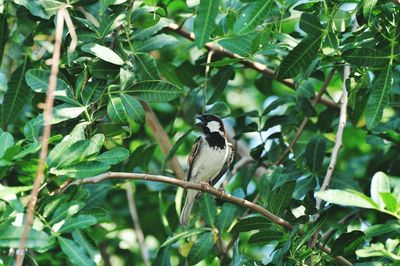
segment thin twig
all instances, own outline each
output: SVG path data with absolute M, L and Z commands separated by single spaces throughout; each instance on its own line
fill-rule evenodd
M 203 112 L 205 112 L 205 108 L 207 104 L 207 98 L 208 80 L 209 78 L 210 66 L 208 65 L 211 61 L 213 53 L 214 55 L 214 50 L 213 52 L 212 50 L 208 52 L 207 59 L 206 63 L 207 63 L 205 70 L 205 74 L 204 91 L 204 101 Z
M 70 34 L 71 40 L 70 46 L 68 48 L 68 53 L 71 53 L 75 51 L 78 42 L 78 38 L 72 21 L 68 11 L 66 8 L 64 16 L 66 24 L 68 28 Z
M 293 148 L 293 147 L 298 140 L 302 134 L 309 120 L 309 117 L 305 116 L 303 120 L 298 129 L 295 135 L 295 136 L 283 153 L 281 154 L 279 158 L 275 163 L 275 165 L 277 165 L 281 164 Z M 330 71 L 321 88 L 321 89 L 314 99 L 312 100 L 311 105 L 314 107 L 320 100 L 323 94 L 325 93 L 328 86 L 334 75 L 335 71 L 335 67 L 333 67 Z
M 290 230 L 294 227 L 289 222 L 277 216 L 261 206 L 242 198 L 239 198 L 211 186 L 204 186 L 203 184 L 185 181 L 174 178 L 158 175 L 154 175 L 138 173 L 114 172 L 109 172 L 102 174 L 75 181 L 71 183 L 67 183 L 60 187 L 60 191 L 65 191 L 70 185 L 78 185 L 88 183 L 98 183 L 105 180 L 112 179 L 129 179 L 151 181 L 164 183 L 173 185 L 188 189 L 195 189 L 215 196 L 221 199 L 252 210 L 259 213 L 273 222 L 289 230 Z M 343 265 L 353 265 L 342 256 L 336 256 L 335 259 Z M 330 248 L 320 245 L 320 247 L 326 254 L 331 254 Z M 301 231 L 297 232 L 301 235 Z
M 65 7 L 58 10 L 57 17 L 55 40 L 55 45 L 52 58 L 51 75 L 50 73 L 49 82 L 43 114 L 44 118 L 44 126 L 43 135 L 41 141 L 41 149 L 36 176 L 34 182 L 30 200 L 27 207 L 27 213 L 19 245 L 19 251 L 17 252 L 16 265 L 18 266 L 22 266 L 24 258 L 24 250 L 29 231 L 33 220 L 35 210 L 35 206 L 38 199 L 38 195 L 40 186 L 44 177 L 45 162 L 48 151 L 48 144 L 51 132 L 51 122 L 54 99 L 54 93 L 57 81 L 57 76 L 59 69 L 59 64 L 62 36 L 64 23 Z
M 336 164 L 339 151 L 342 145 L 342 140 L 344 129 L 346 125 L 347 117 L 347 110 L 348 98 L 346 86 L 346 81 L 350 74 L 350 66 L 346 65 L 343 70 L 342 92 L 341 101 L 339 123 L 338 128 L 336 136 L 335 143 L 332 153 L 329 165 L 322 185 L 319 191 L 325 191 L 329 186 Z M 314 233 L 309 247 L 313 248 L 317 242 L 319 236 L 320 228 Z M 316 200 L 316 208 L 319 209 L 321 205 L 322 200 L 318 198 Z M 314 218 L 316 220 L 319 216 L 317 213 Z
M 338 128 L 336 136 L 334 148 L 333 148 L 330 162 L 328 167 L 327 172 L 322 185 L 320 191 L 326 190 L 329 186 L 336 164 L 339 151 L 342 145 L 342 141 L 344 129 L 346 125 L 347 117 L 347 112 L 348 96 L 346 86 L 346 81 L 350 74 L 350 66 L 344 66 L 343 75 L 342 91 L 340 111 L 340 115 Z M 320 208 L 321 200 L 317 199 L 317 208 Z
M 272 79 L 276 80 L 276 73 L 263 64 L 256 62 L 252 61 L 237 54 L 231 52 L 216 44 L 210 42 L 205 44 L 205 48 L 218 54 L 231 58 L 240 59 L 240 63 L 244 65 L 245 67 L 253 69 L 259 72 Z M 168 26 L 169 29 L 182 36 L 190 40 L 194 41 L 195 37 L 194 33 L 187 31 L 183 29 L 178 25 L 174 23 L 170 23 Z M 289 79 L 277 80 L 290 88 L 295 89 L 296 85 L 293 79 Z M 323 104 L 331 108 L 338 108 L 336 103 L 327 99 L 321 98 L 320 101 Z
M 146 117 L 146 123 L 150 128 L 154 136 L 162 151 L 165 155 L 169 155 L 168 154 L 172 148 L 172 145 L 167 134 L 164 130 L 156 116 L 150 106 L 146 102 L 142 102 L 143 107 L 145 111 Z M 180 165 L 175 155 L 169 161 L 169 165 L 175 174 L 179 179 L 184 180 L 185 178 L 185 174 Z
M 133 194 L 132 184 L 130 182 L 126 182 L 126 190 L 129 209 L 130 213 L 135 229 L 143 261 L 146 266 L 151 266 L 149 258 L 148 249 L 145 243 L 144 236 L 140 222 Z

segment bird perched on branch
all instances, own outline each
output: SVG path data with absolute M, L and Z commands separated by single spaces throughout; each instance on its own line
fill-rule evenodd
M 195 116 L 200 122 L 195 124 L 203 129 L 204 136 L 198 137 L 193 147 L 188 159 L 189 167 L 187 177 L 187 181 L 204 184 L 206 186 L 210 185 L 214 186 L 223 175 L 224 175 L 232 161 L 234 156 L 232 144 L 227 141 L 226 134 L 222 120 L 217 116 L 209 114 Z M 180 224 L 186 227 L 189 221 L 189 217 L 195 200 L 203 194 L 203 193 L 196 190 L 187 189 L 187 193 L 185 203 L 180 216 Z

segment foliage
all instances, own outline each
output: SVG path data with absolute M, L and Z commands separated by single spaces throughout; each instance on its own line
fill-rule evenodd
M 228 173 L 224 186 L 227 193 L 253 201 L 292 224 L 293 228 L 288 230 L 256 213 L 250 213 L 244 208 L 204 195 L 195 204 L 188 229 L 180 227 L 178 218 L 185 193 L 177 187 L 143 181 L 134 182 L 134 197 L 151 263 L 155 265 L 195 265 L 299 265 L 306 264 L 333 265 L 335 256 L 341 256 L 358 265 L 397 265 L 400 261 L 400 170 L 398 161 L 400 146 L 400 67 L 400 6 L 396 1 L 348 0 L 285 1 L 281 0 L 144 0 L 140 1 L 112 0 L 5 0 L 0 3 L 0 94 L 1 98 L 0 165 L 0 264 L 13 265 L 15 250 L 18 246 L 30 193 L 36 173 L 43 127 L 43 104 L 49 81 L 51 58 L 54 50 L 55 18 L 59 9 L 65 7 L 71 17 L 78 40 L 76 51 L 68 51 L 74 35 L 64 28 L 45 174 L 33 222 L 25 246 L 30 249 L 24 262 L 34 265 L 142 265 L 143 261 L 137 237 L 140 230 L 132 224 L 123 181 L 117 180 L 69 187 L 65 192 L 59 192 L 60 186 L 68 181 L 80 180 L 110 171 L 162 174 L 175 177 L 167 163 L 174 155 L 185 169 L 188 154 L 198 133 L 192 130 L 195 113 L 209 112 L 222 116 L 237 144 L 235 162 L 239 161 L 244 149 L 249 148 L 250 161 Z M 349 97 L 348 118 L 336 167 L 328 191 L 319 191 L 329 164 L 337 130 L 344 65 L 351 66 L 350 77 L 344 81 Z M 167 151 L 159 146 L 158 130 L 145 120 L 150 105 L 174 146 Z M 337 70 L 323 97 L 325 103 L 311 104 L 331 70 Z M 322 233 L 321 244 L 332 248 L 331 256 L 310 244 L 318 231 Z M 298 140 L 286 155 L 288 144 L 293 140 L 303 120 L 307 123 Z M 325 200 L 318 210 L 316 200 Z

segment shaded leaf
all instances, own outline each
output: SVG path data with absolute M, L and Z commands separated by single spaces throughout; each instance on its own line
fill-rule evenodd
M 216 214 L 217 209 L 215 201 L 213 198 L 210 194 L 205 193 L 201 199 L 200 202 L 200 209 L 202 218 L 204 218 L 205 222 L 212 227 L 214 226 L 214 222 Z
M 84 214 L 68 219 L 66 219 L 65 223 L 62 225 L 58 232 L 60 233 L 71 232 L 77 229 L 83 229 L 97 223 L 97 221 L 95 217 L 90 215 L 82 215 Z
M 74 265 L 87 266 L 85 265 L 91 266 L 95 266 L 96 265 L 88 256 L 85 251 L 83 247 L 79 247 L 75 242 L 69 239 L 61 237 L 58 237 L 58 241 L 60 245 L 62 250 L 69 259 Z
M 139 82 L 130 86 L 120 93 L 124 93 L 131 94 L 149 102 L 167 102 L 172 100 L 176 98 L 183 93 L 183 90 L 171 83 L 167 82 L 163 80 L 154 80 L 148 81 Z
M 225 232 L 229 227 L 232 223 L 235 217 L 236 211 L 237 211 L 237 207 L 235 205 L 228 203 L 224 203 L 222 207 L 221 213 L 219 213 L 218 217 L 217 215 L 216 224 L 219 230 L 219 232 Z
M 134 121 L 138 123 L 144 123 L 145 119 L 145 112 L 142 106 L 139 101 L 135 98 L 129 95 L 124 94 L 120 94 L 120 97 L 128 119 L 132 119 Z
M 389 92 L 391 88 L 392 84 L 392 70 L 390 64 L 376 79 L 372 84 L 371 87 L 372 90 L 367 103 L 366 116 L 367 128 L 371 129 L 375 128 L 379 123 L 382 117 L 384 108 L 388 105 L 389 101 Z
M 112 165 L 116 164 L 120 162 L 121 162 L 129 157 L 129 151 L 126 149 L 121 147 L 118 147 L 114 148 L 101 154 L 94 159 L 97 161 L 105 164 Z
M 311 171 L 314 172 L 318 171 L 321 167 L 324 158 L 326 147 L 326 142 L 325 138 L 320 137 L 316 136 L 318 137 L 313 137 L 308 144 L 305 151 L 305 156 L 307 164 L 310 168 Z
M 209 251 L 213 248 L 213 233 L 211 232 L 204 232 L 197 241 L 192 247 L 189 254 L 188 259 L 189 264 L 193 265 L 196 264 L 208 256 Z
M 241 12 L 237 20 L 234 25 L 234 30 L 236 34 L 246 33 L 252 30 L 262 23 L 268 16 L 272 8 L 273 0 L 258 0 L 248 4 L 243 12 Z
M 240 220 L 235 224 L 231 231 L 232 233 L 247 232 L 253 230 L 265 229 L 271 226 L 272 222 L 263 217 L 259 216 L 251 216 L 253 217 L 248 217 Z
M 292 50 L 289 53 L 282 61 L 279 67 L 277 75 L 278 79 L 290 78 L 295 76 L 308 67 L 312 62 L 315 58 L 318 52 L 321 45 L 322 36 L 310 36 L 305 38 Z
M 198 48 L 201 48 L 208 42 L 210 34 L 212 33 L 215 27 L 215 20 L 218 14 L 219 0 L 200 0 L 200 3 L 197 9 L 196 13 L 196 17 L 194 21 L 194 27 L 195 41 Z
M 332 255 L 335 256 L 340 256 L 338 255 L 347 256 L 352 255 L 357 249 L 360 245 L 364 243 L 365 239 L 365 235 L 363 232 L 355 230 L 351 232 L 342 234 L 336 239 L 332 245 Z
M 343 57 L 348 63 L 353 64 L 358 66 L 371 67 L 375 67 L 382 66 L 389 63 L 390 56 L 387 55 L 383 52 L 382 51 L 370 48 L 356 48 L 358 49 L 353 49 L 346 51 L 342 54 Z
M 277 240 L 283 237 L 283 236 L 282 232 L 271 229 L 264 229 L 259 232 L 254 234 L 249 238 L 248 242 L 249 244 L 254 243 L 268 243 L 272 241 Z
M 299 27 L 305 32 L 311 35 L 316 35 L 318 36 L 322 34 L 322 30 L 323 30 L 319 19 L 317 15 L 306 13 L 302 13 L 299 24 Z
M 0 247 L 18 248 L 23 228 L 23 226 L 17 227 L 10 225 L 0 230 Z M 45 246 L 49 244 L 51 240 L 50 236 L 45 233 L 46 232 L 41 231 L 37 231 L 33 229 L 30 229 L 25 245 L 26 248 L 36 248 Z

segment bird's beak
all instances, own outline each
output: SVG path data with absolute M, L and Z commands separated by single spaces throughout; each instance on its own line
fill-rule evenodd
M 199 126 L 200 127 L 204 125 L 205 123 L 202 115 L 196 115 L 196 122 L 195 126 Z

